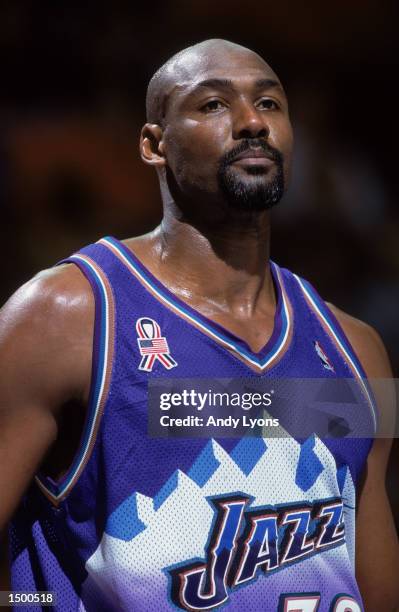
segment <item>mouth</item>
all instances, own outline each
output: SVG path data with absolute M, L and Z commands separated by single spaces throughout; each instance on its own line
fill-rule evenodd
M 256 167 L 269 168 L 275 164 L 270 158 L 262 157 L 249 157 L 247 158 L 242 158 L 233 160 L 232 165 L 235 165 L 243 167 Z
M 274 160 L 269 157 L 262 149 L 250 149 L 241 153 L 234 158 L 231 162 L 231 164 L 235 164 L 246 167 L 254 166 L 258 166 L 266 168 L 271 166 L 274 164 Z

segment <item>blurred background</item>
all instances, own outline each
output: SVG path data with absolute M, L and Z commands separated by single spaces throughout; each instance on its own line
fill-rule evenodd
M 137 8 L 133 2 L 75 3 L 24 0 L 0 4 L 0 53 L 2 86 L 0 92 L 0 243 L 3 250 L 0 295 L 1 304 L 25 280 L 86 244 L 108 233 L 122 239 L 151 229 L 160 221 L 161 209 L 156 173 L 142 163 L 137 152 L 140 129 L 145 120 L 145 95 L 147 83 L 154 71 L 176 51 L 206 38 L 222 37 L 247 46 L 264 56 L 279 75 L 287 91 L 296 140 L 293 177 L 289 192 L 274 214 L 272 259 L 309 279 L 325 299 L 376 327 L 389 350 L 395 374 L 399 377 L 399 234 L 397 146 L 398 134 L 396 83 L 398 71 L 397 4 L 383 0 L 336 0 L 331 4 L 310 0 L 306 3 L 210 0 L 166 0 Z M 398 447 L 395 442 L 388 479 L 392 503 L 399 522 Z M 0 587 L 6 588 L 7 576 L 3 568 Z M 5 542 L 0 553 L 5 568 Z

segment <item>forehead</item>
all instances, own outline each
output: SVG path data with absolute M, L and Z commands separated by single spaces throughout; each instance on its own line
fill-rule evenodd
M 221 49 L 199 53 L 191 50 L 172 66 L 169 75 L 168 95 L 175 91 L 182 93 L 192 91 L 201 82 L 212 79 L 228 79 L 232 81 L 249 83 L 258 81 L 262 79 L 268 79 L 280 82 L 277 76 L 271 68 L 262 58 L 252 51 L 240 48 L 236 49 Z

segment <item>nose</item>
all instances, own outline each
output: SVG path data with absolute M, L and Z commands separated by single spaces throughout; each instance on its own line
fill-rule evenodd
M 266 138 L 269 134 L 269 129 L 266 123 L 265 114 L 260 111 L 254 106 L 252 102 L 242 101 L 237 107 L 233 119 L 233 126 L 232 135 L 234 139 L 238 140 L 246 138 Z

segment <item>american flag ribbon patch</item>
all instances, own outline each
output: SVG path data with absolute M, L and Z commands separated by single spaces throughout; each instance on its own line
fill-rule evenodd
M 161 335 L 161 330 L 159 324 L 153 319 L 147 317 L 143 317 L 138 319 L 136 323 L 137 339 L 140 352 L 142 358 L 139 365 L 139 370 L 151 372 L 157 359 L 167 370 L 177 366 L 177 362 L 171 356 L 166 338 Z

